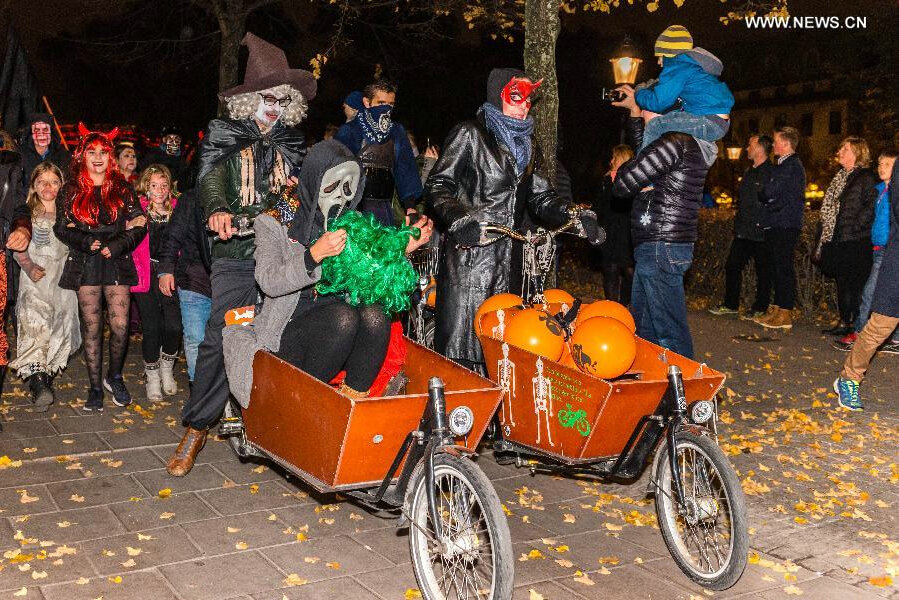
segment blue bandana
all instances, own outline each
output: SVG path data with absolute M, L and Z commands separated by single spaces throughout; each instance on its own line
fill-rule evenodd
M 393 124 L 390 117 L 393 107 L 386 104 L 381 105 L 369 108 L 364 108 L 358 112 L 355 118 L 359 121 L 366 139 L 371 143 L 380 144 L 385 142 L 389 136 L 391 132 Z
M 529 163 L 532 151 L 532 136 L 534 128 L 534 121 L 530 116 L 525 119 L 517 119 L 506 115 L 498 108 L 489 102 L 482 104 L 481 110 L 484 115 L 487 128 L 495 135 L 500 142 L 507 147 L 514 157 L 516 165 L 516 175 L 520 176 L 524 171 Z

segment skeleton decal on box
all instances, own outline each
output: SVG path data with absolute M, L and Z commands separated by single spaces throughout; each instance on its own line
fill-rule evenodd
M 494 339 L 503 340 L 504 336 L 505 322 L 504 323 L 505 311 L 502 309 L 498 309 L 496 313 L 498 321 L 498 323 L 491 331 L 491 335 Z M 507 347 L 504 343 L 504 354 L 508 355 L 507 354 Z
M 543 413 L 546 429 L 547 438 L 550 446 L 555 446 L 551 438 L 550 419 L 553 415 L 552 402 L 552 384 L 551 380 L 543 375 L 543 363 L 542 358 L 538 358 L 536 364 L 537 375 L 532 378 L 532 389 L 534 401 L 534 409 L 537 420 L 537 434 L 536 443 L 539 444 L 541 440 L 540 431 L 541 427 L 540 422 L 541 413 Z
M 498 361 L 498 366 L 497 371 L 499 379 L 499 384 L 505 391 L 505 396 L 508 402 L 508 418 L 506 418 L 506 408 L 504 403 L 503 408 L 503 420 L 507 426 L 515 426 L 512 410 L 515 386 L 515 365 L 509 358 L 509 344 L 503 343 L 502 348 L 503 358 Z M 502 323 L 502 317 L 500 317 L 500 323 Z M 499 313 L 503 313 L 500 309 Z

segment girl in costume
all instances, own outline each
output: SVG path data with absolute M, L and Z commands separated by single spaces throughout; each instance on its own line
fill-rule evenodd
M 32 214 L 32 238 L 26 251 L 14 253 L 14 257 L 21 268 L 16 308 L 17 314 L 17 346 L 16 359 L 9 365 L 22 378 L 28 380 L 36 410 L 42 412 L 47 410 L 54 400 L 52 389 L 53 377 L 66 367 L 69 358 L 81 345 L 76 293 L 58 287 L 69 250 L 52 232 L 56 216 L 56 199 L 63 182 L 62 172 L 54 163 L 44 162 L 37 166 L 32 174 L 26 202 Z
M 225 364 L 232 393 L 245 408 L 249 403 L 254 353 L 263 348 L 326 383 L 345 370 L 339 392 L 354 397 L 366 397 L 383 365 L 391 335 L 391 311 L 401 309 L 414 289 L 416 277 L 405 255 L 429 241 L 433 224 L 424 218 L 414 225 L 422 231 L 417 240 L 409 227 L 383 227 L 355 212 L 364 189 L 360 163 L 346 147 L 333 139 L 312 146 L 300 171 L 295 199 L 283 194 L 273 209 L 255 218 L 255 277 L 264 296 L 262 309 L 249 326 L 228 326 L 224 333 Z M 367 257 L 360 250 L 364 246 L 370 250 Z
M 112 392 L 116 406 L 127 406 L 132 401 L 122 377 L 122 369 L 127 348 L 130 287 L 137 284 L 138 279 L 131 253 L 146 234 L 146 218 L 130 186 L 123 178 L 114 159 L 112 141 L 119 131 L 114 130 L 108 134 L 89 131 L 80 123 L 81 140 L 72 162 L 71 177 L 57 198 L 55 235 L 71 249 L 59 283 L 60 288 L 76 291 L 82 326 L 82 335 L 90 385 L 85 411 L 103 411 L 103 388 Z M 110 327 L 109 362 L 106 377 L 101 380 L 104 297 L 108 306 Z
M 137 186 L 141 207 L 148 215 L 148 234 L 135 249 L 133 256 L 138 275 L 138 284 L 131 288 L 140 314 L 142 329 L 142 351 L 145 369 L 147 400 L 159 400 L 164 395 L 175 395 L 178 390 L 173 374 L 173 369 L 181 342 L 182 328 L 180 309 L 177 296 L 163 294 L 158 284 L 160 254 L 170 218 L 178 200 L 174 194 L 171 174 L 167 167 L 160 164 L 154 164 L 147 167 L 142 173 Z

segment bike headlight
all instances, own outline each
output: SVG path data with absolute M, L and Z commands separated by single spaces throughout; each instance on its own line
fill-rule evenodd
M 449 428 L 454 435 L 459 437 L 467 435 L 473 429 L 474 417 L 472 410 L 468 407 L 464 405 L 460 405 L 451 411 L 449 418 Z
M 712 402 L 707 400 L 702 400 L 693 403 L 690 407 L 690 417 L 693 422 L 697 424 L 701 424 L 710 420 L 714 413 L 714 406 Z

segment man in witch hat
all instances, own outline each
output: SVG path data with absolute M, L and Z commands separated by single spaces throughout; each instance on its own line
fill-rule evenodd
M 192 467 L 196 456 L 205 443 L 208 429 L 221 415 L 229 394 L 222 350 L 222 331 L 226 312 L 237 307 L 252 307 L 257 301 L 253 254 L 255 242 L 252 234 L 246 236 L 239 226 L 272 206 L 293 173 L 297 171 L 305 154 L 305 141 L 301 132 L 293 127 L 305 117 L 308 103 L 316 94 L 316 81 L 308 71 L 290 68 L 282 50 L 248 32 L 242 42 L 250 50 L 243 84 L 221 93 L 230 117 L 211 121 L 199 151 L 199 170 L 196 189 L 209 229 L 217 235 L 211 250 L 212 307 L 203 342 L 199 348 L 195 374 L 190 396 L 183 407 L 182 420 L 187 429 L 179 445 L 167 464 L 168 473 L 175 476 L 185 476 Z

